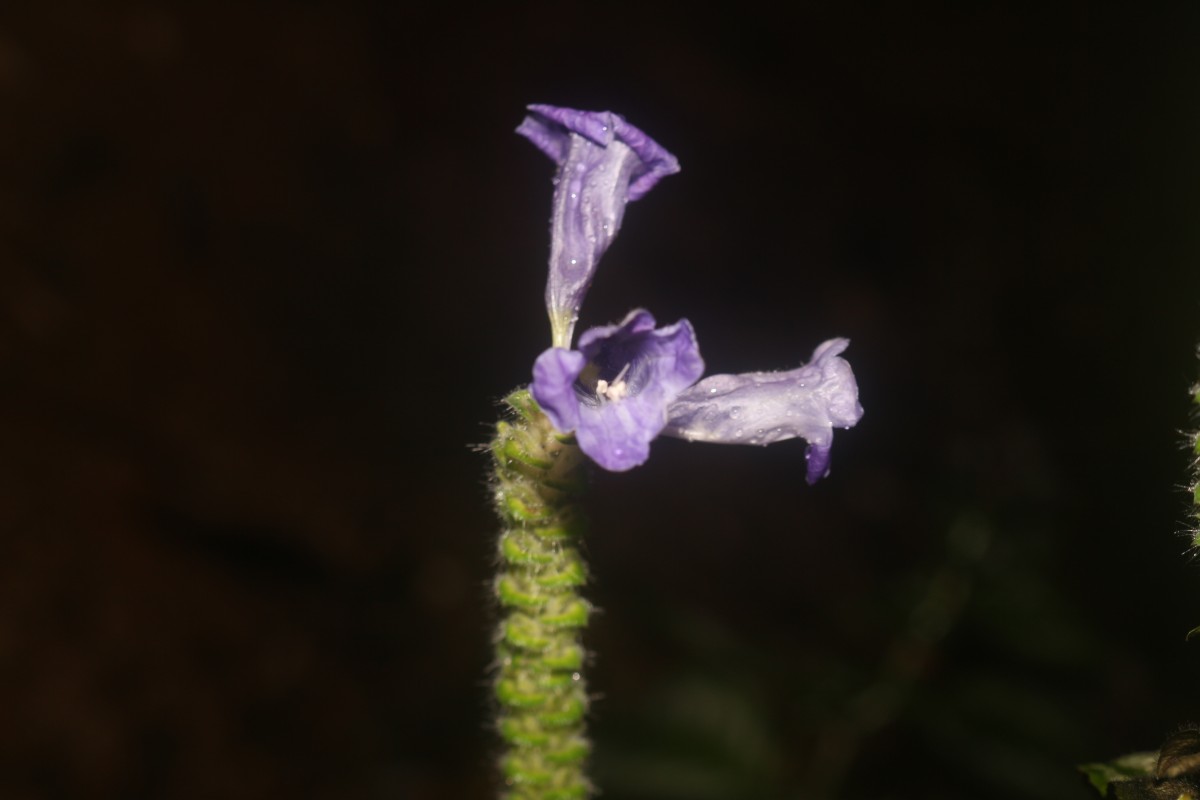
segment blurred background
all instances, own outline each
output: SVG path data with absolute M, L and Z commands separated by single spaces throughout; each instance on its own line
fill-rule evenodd
M 619 319 L 631 306 L 694 322 L 711 373 L 795 367 L 826 337 L 848 336 L 866 415 L 856 430 L 837 433 L 832 476 L 805 487 L 802 444 L 744 449 L 660 441 L 642 469 L 594 478 L 590 538 L 595 774 L 610 800 L 773 800 L 777 798 L 1088 798 L 1074 764 L 1156 747 L 1178 724 L 1198 718 L 1200 645 L 1183 638 L 1200 621 L 1199 568 L 1187 554 L 1189 394 L 1200 332 L 1200 9 L 1163 4 L 1150 11 L 1067 2 L 1029 9 L 791 4 L 786 14 L 763 7 L 537 3 L 475 8 L 384 2 L 120 2 L 6 3 L 0 18 L 0 790 L 4 798 L 383 798 L 473 800 L 491 797 L 488 660 L 494 531 L 481 453 L 502 395 L 524 381 L 549 335 L 542 305 L 553 165 L 513 131 L 530 101 L 620 112 L 675 153 L 684 168 L 631 208 L 584 308 L 583 327 Z

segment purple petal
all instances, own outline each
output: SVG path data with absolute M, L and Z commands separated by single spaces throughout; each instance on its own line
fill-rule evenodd
M 579 400 L 574 386 L 586 364 L 586 358 L 581 352 L 557 348 L 552 348 L 545 351 L 535 360 L 531 393 L 557 429 L 564 432 L 573 430 L 579 425 Z
M 834 427 L 849 428 L 856 424 L 863 414 L 851 365 L 839 356 L 850 343 L 845 339 L 832 339 L 815 349 L 811 363 L 794 370 L 710 376 L 681 393 L 670 407 L 668 424 L 662 433 L 690 440 L 720 443 L 764 445 L 800 436 L 809 442 L 807 479 L 810 484 L 827 474 Z
M 692 325 L 686 320 L 656 330 L 654 318 L 644 310 L 634 310 L 618 325 L 590 329 L 581 336 L 579 352 L 553 348 L 542 354 L 535 364 L 532 392 L 560 431 L 574 430 L 581 449 L 600 466 L 612 471 L 624 471 L 645 462 L 651 441 L 664 429 L 669 405 L 704 372 Z M 563 387 L 569 377 L 573 382 L 570 393 Z M 578 356 L 569 362 L 565 355 Z
M 806 481 L 810 486 L 829 474 L 831 456 L 831 445 L 825 446 L 814 445 L 810 444 L 806 450 Z
M 546 290 L 546 304 L 552 323 L 555 346 L 569 346 L 575 321 L 599 260 L 619 231 L 626 203 L 644 195 L 661 177 L 679 171 L 678 160 L 646 135 L 613 112 L 589 112 L 543 105 L 530 105 L 528 115 L 517 130 L 558 164 L 551 225 L 551 249 L 549 277 Z
M 607 111 L 598 112 L 577 110 L 541 104 L 526 106 L 531 113 L 516 130 L 525 136 L 560 166 L 567 159 L 569 135 L 574 133 L 584 137 L 600 147 L 607 147 L 615 140 L 627 145 L 638 157 L 640 165 L 633 171 L 627 199 L 633 201 L 640 199 L 663 177 L 678 172 L 680 168 L 676 158 L 637 127 L 629 123 L 620 115 Z

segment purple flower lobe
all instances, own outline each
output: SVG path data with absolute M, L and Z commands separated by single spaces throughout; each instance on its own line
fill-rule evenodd
M 692 327 L 686 319 L 658 329 L 651 313 L 640 309 L 631 312 L 620 324 L 589 329 L 581 336 L 578 351 L 554 346 L 541 354 L 534 365 L 531 393 L 559 431 L 574 432 L 580 448 L 600 466 L 612 471 L 625 471 L 646 461 L 650 444 L 667 425 L 668 409 L 677 396 L 700 377 L 704 367 Z

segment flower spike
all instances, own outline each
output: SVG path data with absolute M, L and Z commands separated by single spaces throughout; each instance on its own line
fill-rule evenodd
M 586 476 L 586 456 L 606 470 L 624 472 L 647 461 L 652 440 L 664 433 L 689 440 L 763 445 L 797 436 L 808 440 L 807 477 L 810 484 L 827 474 L 834 427 L 852 427 L 863 414 L 851 366 L 840 357 L 849 341 L 833 338 L 816 349 L 811 363 L 790 371 L 718 375 L 700 381 L 704 368 L 693 328 L 686 318 L 659 328 L 649 312 L 635 308 L 620 323 L 586 330 L 572 346 L 578 312 L 601 257 L 618 232 L 626 206 L 680 167 L 672 155 L 617 114 L 533 105 L 518 130 L 556 163 L 550 266 L 545 296 L 552 327 L 552 346 L 537 356 L 529 389 L 519 389 L 504 399 L 511 412 L 498 425 L 489 449 L 493 457 L 493 496 L 502 524 L 493 594 L 500 610 L 496 634 L 493 691 L 496 704 L 496 731 L 504 745 L 498 761 L 505 800 L 583 800 L 598 794 L 585 769 L 591 748 L 586 723 L 589 701 L 584 674 L 587 657 L 581 638 L 593 608 L 580 590 L 589 580 L 580 542 L 585 522 L 580 503 Z
M 551 256 L 545 298 L 552 329 L 552 342 L 555 347 L 569 347 L 580 307 L 600 259 L 619 231 L 626 203 L 642 198 L 662 177 L 680 171 L 676 158 L 640 130 L 615 113 L 582 111 L 546 105 L 529 105 L 529 113 L 517 130 L 559 165 L 551 221 Z

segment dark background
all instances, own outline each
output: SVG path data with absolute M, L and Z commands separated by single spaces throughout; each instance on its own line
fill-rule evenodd
M 593 481 L 592 572 L 596 776 L 611 799 L 1088 797 L 1072 765 L 1146 748 L 1198 713 L 1200 652 L 1183 637 L 1200 619 L 1198 567 L 1186 557 L 1188 393 L 1200 331 L 1200 14 L 1159 5 L 1151 12 L 1067 2 L 1032 10 L 791 4 L 786 14 L 758 5 L 497 4 L 482 8 L 363 2 L 15 3 L 0 12 L 0 796 L 7 798 L 488 798 L 490 777 L 487 681 L 494 528 L 480 453 L 500 395 L 524 381 L 549 335 L 542 305 L 552 164 L 513 132 L 529 101 L 618 111 L 676 153 L 684 168 L 631 208 L 584 308 L 583 326 L 616 320 L 634 305 L 694 322 L 711 372 L 794 367 L 827 337 L 846 335 L 867 415 L 854 431 L 837 433 L 832 477 L 806 488 L 801 445 L 738 449 L 662 440 L 642 469 Z

